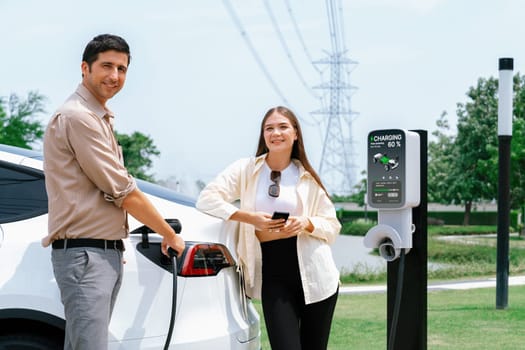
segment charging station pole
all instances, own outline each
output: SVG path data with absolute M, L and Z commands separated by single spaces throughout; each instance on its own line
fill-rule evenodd
M 387 349 L 408 350 L 427 350 L 427 262 L 428 258 L 427 249 L 427 142 L 427 131 L 421 130 L 412 130 L 420 135 L 420 205 L 412 209 L 412 216 L 415 229 L 412 238 L 412 247 L 405 257 L 402 288 L 402 295 L 396 330 L 391 327 L 394 315 L 394 308 L 396 300 L 400 258 L 387 263 L 387 343 L 389 340 L 391 331 L 396 332 L 394 344 L 387 344 Z
M 498 211 L 497 242 L 497 260 L 496 283 L 496 309 L 506 309 L 508 305 L 509 250 L 510 203 L 510 162 L 511 148 L 513 103 L 512 105 L 513 91 L 513 58 L 499 58 L 498 116 L 498 146 L 499 152 L 498 166 L 499 170 L 498 179 L 498 199 L 497 203 Z

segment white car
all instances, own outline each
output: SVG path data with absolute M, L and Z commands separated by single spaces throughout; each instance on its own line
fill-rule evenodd
M 110 324 L 109 349 L 163 349 L 167 338 L 171 338 L 170 349 L 225 349 L 260 350 L 260 318 L 250 300 L 245 297 L 233 252 L 235 225 L 203 214 L 194 207 L 194 201 L 170 190 L 144 181 L 137 181 L 139 188 L 148 195 L 155 206 L 168 221 L 178 219 L 182 227 L 181 234 L 185 240 L 187 247 L 182 257 L 177 260 L 178 277 L 173 280 L 172 261 L 160 252 L 161 235 L 148 233 L 148 229 L 130 217 L 130 236 L 125 241 L 125 265 L 123 282 Z M 40 241 L 47 233 L 47 203 L 41 153 L 0 144 L 0 349 L 61 349 L 63 344 L 65 321 L 58 288 L 54 279 L 50 256 L 52 248 L 42 248 Z M 176 286 L 176 310 L 172 310 L 173 286 Z M 169 331 L 173 311 L 175 316 L 173 330 Z

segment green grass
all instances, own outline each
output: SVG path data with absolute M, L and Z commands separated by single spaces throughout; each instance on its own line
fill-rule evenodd
M 427 349 L 470 349 L 485 350 L 500 349 L 504 350 L 525 349 L 525 336 L 523 328 L 525 317 L 525 286 L 510 287 L 509 288 L 509 307 L 505 310 L 495 310 L 495 288 L 476 289 L 461 291 L 441 291 L 428 293 L 427 305 Z M 496 236 L 487 234 L 496 232 L 494 226 L 430 226 L 428 232 L 428 260 L 443 267 L 427 271 L 429 282 L 459 279 L 466 279 L 484 276 L 494 277 L 496 272 Z M 338 300 L 328 350 L 347 350 L 386 349 L 386 293 L 381 294 L 341 295 Z M 511 276 L 525 274 L 525 238 L 512 236 L 509 242 L 509 270 Z M 340 277 L 343 284 L 386 284 L 386 271 L 368 271 L 360 267 L 354 271 L 346 272 Z M 260 303 L 254 303 L 261 316 L 262 349 L 270 349 L 267 338 Z M 360 235 L 368 229 L 360 223 L 347 228 L 345 232 Z M 451 235 L 461 235 L 459 239 L 446 239 Z
M 492 349 L 516 350 L 524 348 L 525 336 L 523 332 L 523 326 L 525 322 L 525 286 L 510 286 L 509 291 L 509 307 L 504 310 L 496 310 L 495 305 L 495 288 L 487 288 L 457 291 L 439 291 L 429 292 L 427 304 L 427 345 L 429 350 L 459 349 L 494 350 Z M 336 307 L 328 349 L 333 350 L 355 350 L 386 349 L 386 293 L 378 294 L 346 295 L 340 296 Z M 264 325 L 265 320 L 261 319 L 262 343 L 262 349 L 270 349 Z M 255 306 L 262 315 L 260 302 L 255 302 Z
M 455 240 L 446 239 L 442 236 L 434 234 L 428 238 L 428 260 L 435 263 L 443 264 L 444 268 L 428 272 L 428 277 L 430 280 L 441 279 L 449 279 L 484 276 L 494 276 L 496 272 L 497 260 L 497 239 L 495 235 L 469 236 L 464 236 Z M 525 274 L 525 239 L 518 237 L 512 237 L 509 241 L 509 271 L 511 275 L 521 274 Z

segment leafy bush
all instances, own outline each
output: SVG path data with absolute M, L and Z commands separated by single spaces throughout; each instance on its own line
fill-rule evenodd
M 457 225 L 452 226 L 448 225 L 429 225 L 427 229 L 429 235 L 442 235 L 446 236 L 453 235 L 470 235 L 491 234 L 495 234 L 497 231 L 497 227 L 492 225 L 464 226 Z M 378 223 L 370 220 L 357 219 L 352 221 L 344 222 L 342 224 L 341 234 L 345 235 L 364 236 L 370 228 Z
M 340 234 L 345 235 L 361 236 L 365 236 L 369 229 L 373 227 L 373 226 L 377 224 L 376 222 L 361 220 L 363 219 L 359 219 L 349 222 L 345 222 L 342 224 L 342 228 Z
M 386 270 L 379 271 L 358 266 L 352 271 L 341 271 L 341 275 L 340 279 L 342 283 L 346 284 L 357 283 L 364 283 L 368 284 L 381 283 L 385 283 L 387 280 L 387 275 Z
M 446 235 L 444 236 L 453 235 L 474 235 L 496 233 L 497 231 L 497 227 L 493 225 L 471 225 L 467 226 L 455 225 L 447 225 L 445 226 L 428 226 L 428 231 L 429 235 Z
M 465 213 L 462 211 L 429 211 L 427 214 L 428 225 L 462 225 L 463 223 Z M 337 211 L 337 216 L 342 223 L 349 222 L 359 219 L 377 220 L 377 209 L 365 210 L 361 209 L 357 210 L 347 210 L 340 207 Z M 479 211 L 474 211 L 470 213 L 469 225 L 497 225 L 497 212 Z M 514 227 L 518 227 L 518 211 L 512 210 L 510 214 L 510 224 Z

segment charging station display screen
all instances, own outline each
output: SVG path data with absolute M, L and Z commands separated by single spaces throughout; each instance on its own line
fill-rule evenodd
M 369 133 L 368 140 L 368 202 L 372 207 L 381 208 L 397 208 L 403 206 L 405 200 L 404 196 L 405 180 L 405 159 L 403 159 L 405 152 L 405 131 L 397 129 L 391 129 L 389 130 L 377 130 Z

